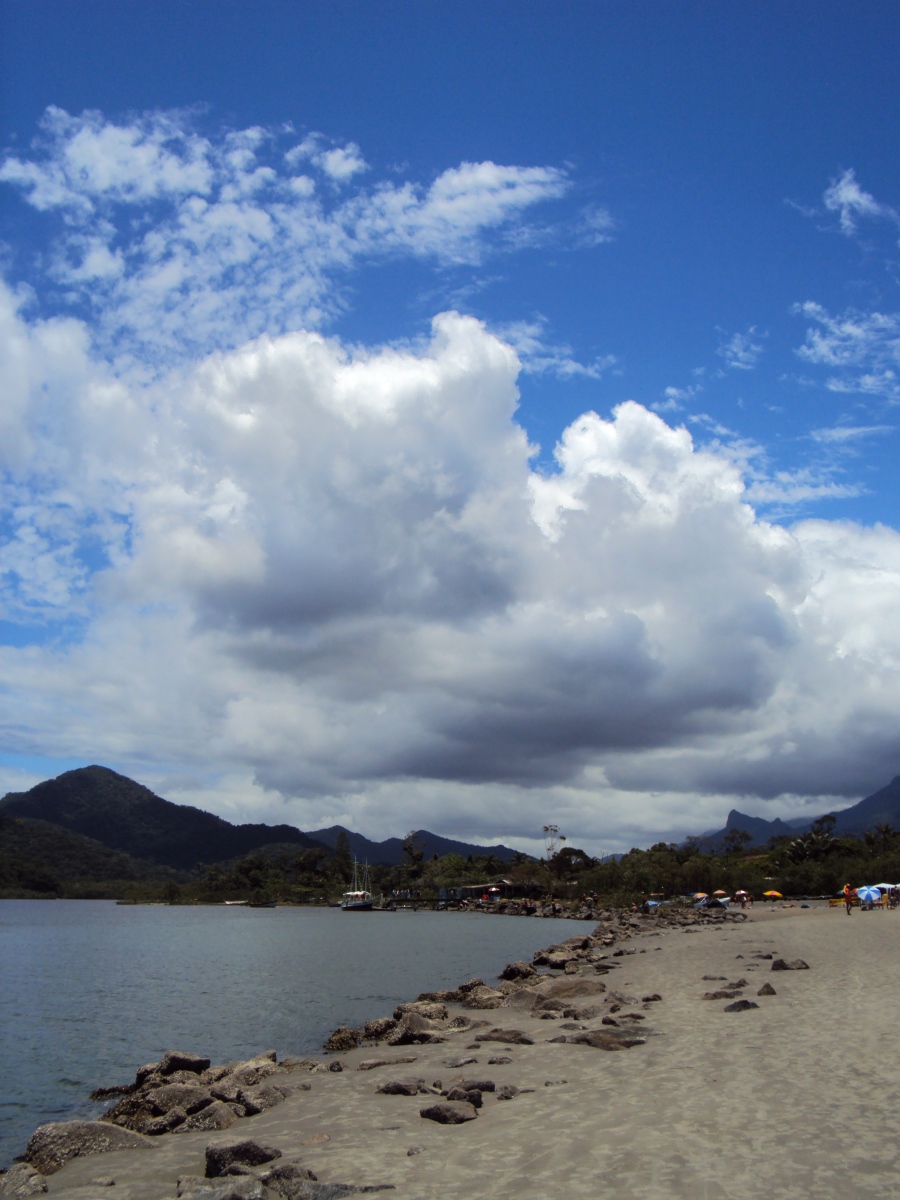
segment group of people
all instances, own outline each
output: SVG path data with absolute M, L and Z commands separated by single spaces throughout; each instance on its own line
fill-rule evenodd
M 880 898 L 876 901 L 874 898 L 862 899 L 858 896 L 858 889 L 851 888 L 850 884 L 846 883 L 842 890 L 846 911 L 850 915 L 854 902 L 864 911 L 871 911 L 875 909 L 893 909 L 900 905 L 900 888 L 894 887 L 887 889 L 870 889 L 879 893 Z

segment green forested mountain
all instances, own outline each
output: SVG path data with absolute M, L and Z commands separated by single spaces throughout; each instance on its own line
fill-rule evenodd
M 176 872 L 112 849 L 95 840 L 42 820 L 16 817 L 0 812 L 0 894 L 29 892 L 38 895 L 71 894 L 73 884 L 100 881 L 153 882 L 162 883 L 175 878 Z
M 191 870 L 199 863 L 210 863 L 239 858 L 262 846 L 277 843 L 290 843 L 302 848 L 316 848 L 320 844 L 293 826 L 255 824 L 233 825 L 219 817 L 196 808 L 167 801 L 136 782 L 105 767 L 95 765 L 66 772 L 23 793 L 8 793 L 0 802 L 0 814 L 47 821 L 135 857 L 180 870 Z

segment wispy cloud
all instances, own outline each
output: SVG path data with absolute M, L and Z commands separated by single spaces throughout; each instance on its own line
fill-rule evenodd
M 793 311 L 815 323 L 807 330 L 805 343 L 796 352 L 805 362 L 833 369 L 824 386 L 835 392 L 868 394 L 897 402 L 900 398 L 900 313 L 862 312 L 851 308 L 838 316 L 833 316 L 822 306 L 814 302 L 806 302 L 795 306 Z
M 663 400 L 652 403 L 651 408 L 657 412 L 672 412 L 681 410 L 685 403 L 704 390 L 702 385 L 696 384 L 681 388 L 670 385 L 664 389 Z
M 94 309 L 97 343 L 114 356 L 162 364 L 267 332 L 322 325 L 342 309 L 342 279 L 350 268 L 400 255 L 445 264 L 475 264 L 510 245 L 509 232 L 522 229 L 527 211 L 564 195 L 570 184 L 559 168 L 466 162 L 446 170 L 428 184 L 383 180 L 363 189 L 354 182 L 368 168 L 356 143 L 329 147 L 318 134 L 281 153 L 286 131 L 254 128 L 209 135 L 198 132 L 196 113 L 150 113 L 119 124 L 94 111 L 75 116 L 51 107 L 30 156 L 8 156 L 0 168 L 0 180 L 18 187 L 35 209 L 61 217 L 53 258 L 55 278 L 71 298 Z
M 718 355 L 723 358 L 727 366 L 732 369 L 751 370 L 755 368 L 764 348 L 762 342 L 757 339 L 765 335 L 759 335 L 756 326 L 751 326 L 745 333 L 737 332 L 723 340 L 717 351 Z
M 895 433 L 896 427 L 888 425 L 876 425 L 860 426 L 839 425 L 828 427 L 818 428 L 811 431 L 810 436 L 812 440 L 824 444 L 840 446 L 855 443 L 869 437 Z
M 858 183 L 853 169 L 848 169 L 830 183 L 823 196 L 825 206 L 828 211 L 838 213 L 841 230 L 847 237 L 857 234 L 860 219 L 886 218 L 896 223 L 900 220 L 897 210 L 888 205 L 879 202 L 869 193 L 863 190 Z
M 497 327 L 496 333 L 514 347 L 525 372 L 531 374 L 551 374 L 563 379 L 579 377 L 599 380 L 614 367 L 617 361 L 614 355 L 599 356 L 585 363 L 573 357 L 573 348 L 566 344 L 556 344 L 547 340 L 545 336 L 546 322 L 542 319 L 529 322 L 516 322 Z

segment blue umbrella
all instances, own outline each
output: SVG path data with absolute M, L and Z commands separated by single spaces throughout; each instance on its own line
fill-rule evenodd
M 879 889 L 875 887 L 860 887 L 857 892 L 858 899 L 862 902 L 870 902 L 875 903 L 881 901 L 881 893 Z

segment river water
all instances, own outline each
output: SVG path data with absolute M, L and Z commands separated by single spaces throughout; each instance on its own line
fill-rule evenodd
M 89 1103 L 89 1092 L 98 1086 L 130 1081 L 138 1065 L 159 1059 L 168 1048 L 187 1049 L 223 1062 L 273 1048 L 283 1055 L 318 1053 L 327 1034 L 339 1024 L 353 1025 L 390 1013 L 394 1005 L 424 991 L 452 987 L 476 974 L 491 983 L 505 962 L 530 956 L 536 948 L 587 931 L 584 923 L 456 913 L 344 913 L 337 909 L 216 907 L 119 906 L 109 901 L 0 901 L 0 1165 L 23 1152 L 29 1134 L 40 1122 L 98 1116 L 103 1107 Z

